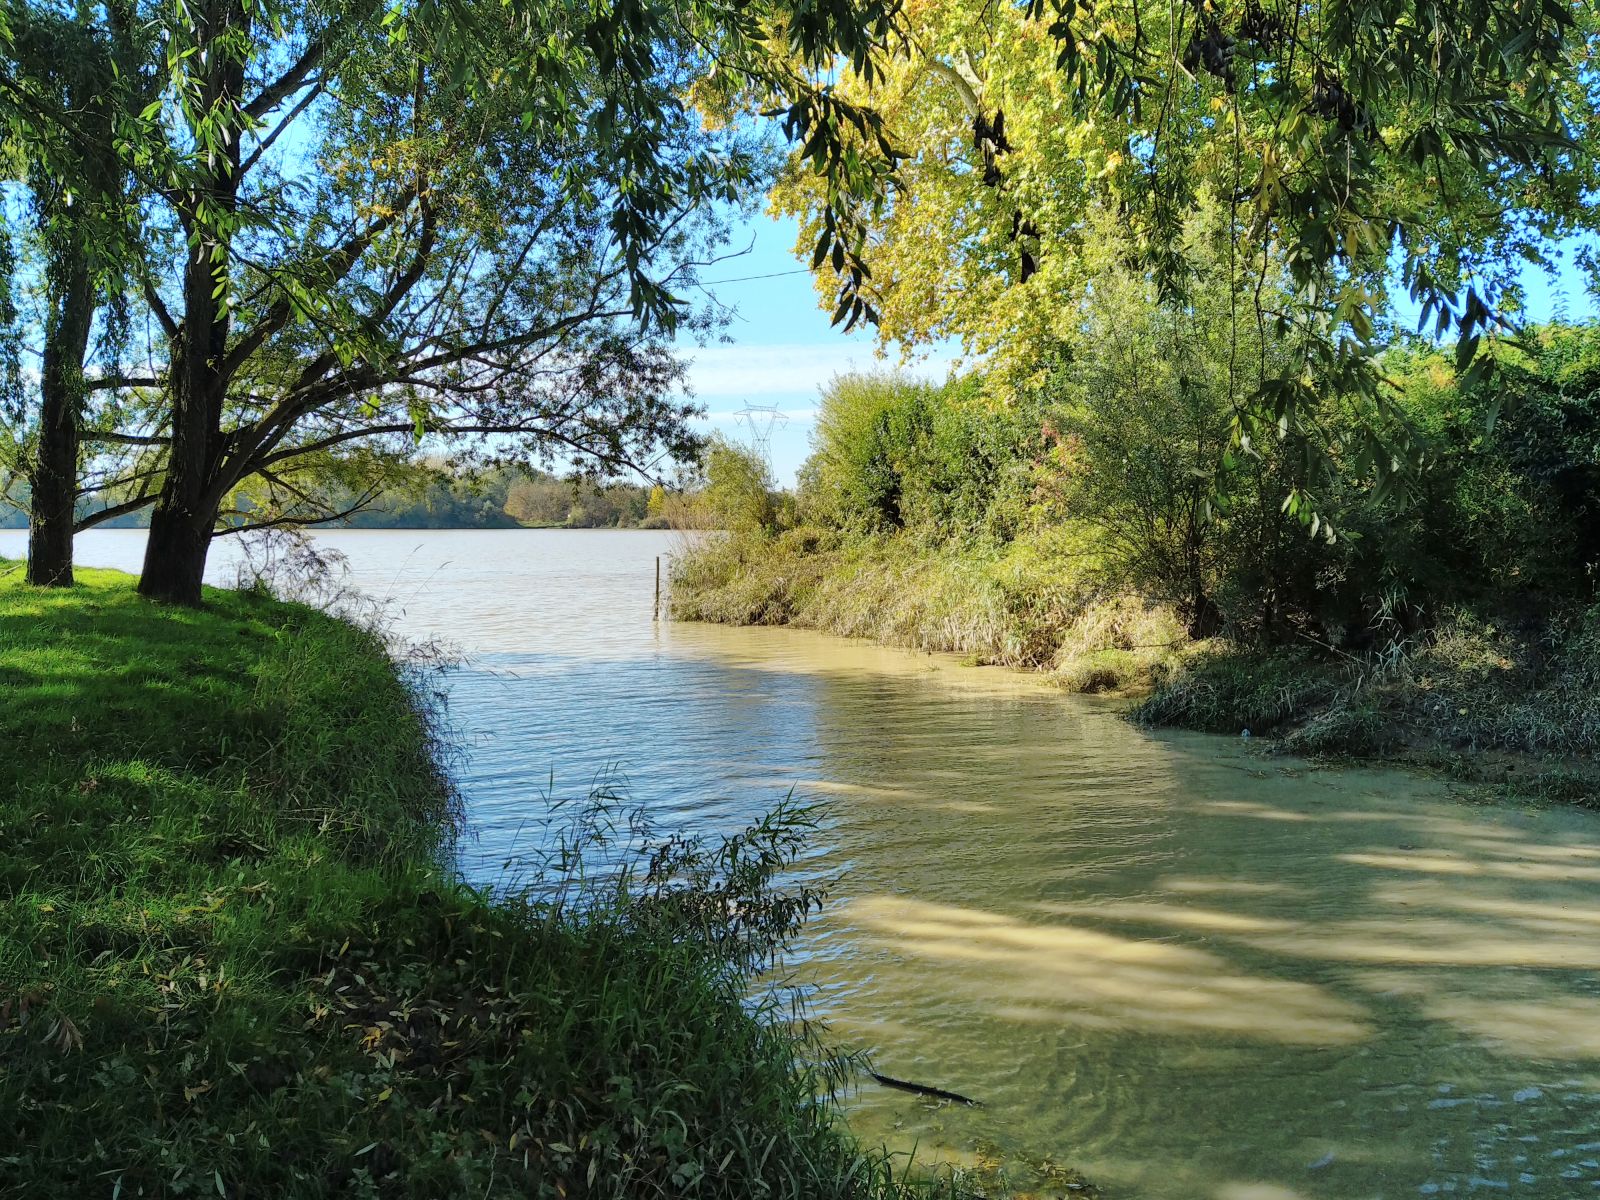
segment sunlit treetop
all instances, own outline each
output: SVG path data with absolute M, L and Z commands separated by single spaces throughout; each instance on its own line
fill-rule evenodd
M 1371 355 L 1396 285 L 1410 294 L 1430 333 L 1455 335 L 1463 367 L 1518 309 L 1515 279 L 1526 264 L 1547 265 L 1554 244 L 1596 227 L 1596 131 L 1600 94 L 1594 7 L 1551 0 L 1346 0 L 1292 4 L 1278 0 L 1035 0 L 1023 5 L 911 0 L 897 13 L 888 51 L 869 74 L 841 64 L 828 76 L 832 96 L 882 115 L 884 138 L 843 135 L 863 164 L 847 186 L 816 172 L 816 155 L 798 151 L 774 198 L 778 210 L 799 214 L 827 302 L 847 316 L 864 302 L 884 338 L 912 342 L 954 334 L 981 351 L 1043 337 L 1084 277 L 1076 253 L 1099 211 L 1113 214 L 1166 294 L 1181 297 L 1185 286 L 1184 227 L 1209 196 L 1228 209 L 1240 276 L 1283 265 L 1298 304 L 1259 316 L 1309 338 L 1306 363 L 1289 378 L 1262 380 L 1260 399 L 1275 416 L 1289 416 L 1327 387 L 1379 390 Z M 837 273 L 840 245 L 868 268 L 861 278 Z

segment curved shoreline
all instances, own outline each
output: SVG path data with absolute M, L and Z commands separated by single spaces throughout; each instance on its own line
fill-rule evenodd
M 726 929 L 707 915 L 735 893 L 711 870 L 698 891 L 670 892 L 642 877 L 633 889 L 568 892 L 558 904 L 528 894 L 486 894 L 459 883 L 446 859 L 458 812 L 440 765 L 436 699 L 408 682 L 378 633 L 259 593 L 209 591 L 203 612 L 159 608 L 136 598 L 127 575 L 86 570 L 77 589 L 26 589 L 15 565 L 0 561 L 0 720 L 9 753 L 0 773 L 0 1108 L 14 1116 L 0 1145 L 0 1197 L 120 1190 L 121 1194 L 442 1196 L 613 1195 L 693 1189 L 700 1195 L 905 1195 L 920 1190 L 885 1154 L 857 1147 L 817 1097 L 819 1076 L 796 1055 L 813 1049 L 771 1010 L 748 1008 L 746 986 L 765 939 L 786 936 L 784 897 L 762 886 L 738 892 L 744 914 L 775 904 L 761 935 Z M 744 835 L 759 846 L 781 813 Z M 681 866 L 698 871 L 696 849 L 679 846 Z
M 704 538 L 674 562 L 669 601 L 676 619 L 738 625 L 788 625 L 900 647 L 962 655 L 975 665 L 1000 665 L 1038 674 L 1053 687 L 1116 698 L 1138 723 L 1255 739 L 1263 747 L 1333 761 L 1372 762 L 1435 771 L 1503 798 L 1600 807 L 1600 727 L 1586 683 L 1597 671 L 1591 613 L 1577 609 L 1538 628 L 1517 631 L 1469 613 L 1452 613 L 1404 656 L 1377 662 L 1312 646 L 1264 650 L 1216 639 L 1194 641 L 1171 611 L 1133 594 L 1088 597 L 1063 584 L 1071 564 L 1028 546 L 920 545 L 904 534 L 856 538 L 803 527 L 769 537 Z

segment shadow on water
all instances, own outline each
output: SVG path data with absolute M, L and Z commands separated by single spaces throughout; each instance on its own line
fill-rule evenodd
M 1472 1193 L 1565 1197 L 1600 1182 L 1600 984 L 1600 826 L 1586 814 L 1463 806 L 1440 784 L 1392 772 L 1326 770 L 1256 756 L 1219 739 L 1149 736 L 1097 708 L 1006 677 L 781 631 L 674 631 L 662 654 L 636 661 L 524 663 L 527 676 L 609 697 L 601 724 L 581 705 L 542 717 L 543 754 L 583 736 L 607 758 L 653 764 L 634 792 L 668 818 L 731 827 L 784 791 L 833 801 L 833 821 L 815 869 L 842 873 L 833 901 L 793 964 L 842 1042 L 871 1049 L 881 1070 L 983 1098 L 981 1110 L 938 1107 L 869 1085 L 854 1099 L 853 1118 L 863 1135 L 958 1159 L 989 1145 L 1020 1160 L 1079 1165 L 1118 1196 L 1254 1200 Z
M 1098 714 L 1058 721 L 1028 713 L 1007 715 L 1009 773 L 993 777 L 995 742 L 877 757 L 865 752 L 918 712 L 864 705 L 831 726 L 846 788 L 889 775 L 897 792 L 863 791 L 840 817 L 840 844 L 857 868 L 815 949 L 821 996 L 843 1034 L 874 1046 L 888 1073 L 931 1078 L 989 1102 L 981 1113 L 934 1111 L 864 1092 L 855 1118 L 862 1128 L 960 1149 L 986 1139 L 1021 1156 L 1072 1161 L 1125 1195 L 1327 1197 L 1501 1192 L 1550 1197 L 1593 1193 L 1600 1178 L 1600 827 L 1586 814 L 1465 807 L 1425 780 L 1376 771 L 1327 771 L 1252 757 L 1214 739 L 1152 738 Z M 975 770 L 961 783 L 950 768 L 966 760 Z

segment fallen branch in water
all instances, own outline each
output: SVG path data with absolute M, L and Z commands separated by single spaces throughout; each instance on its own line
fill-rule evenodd
M 974 1107 L 981 1106 L 981 1102 L 951 1091 L 897 1079 L 874 1072 L 868 1071 L 871 1078 L 883 1086 L 939 1099 L 951 1101 Z

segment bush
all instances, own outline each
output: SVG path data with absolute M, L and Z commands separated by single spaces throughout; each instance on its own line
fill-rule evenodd
M 1444 754 L 1455 770 L 1472 764 L 1448 759 L 1450 754 L 1498 751 L 1557 759 L 1531 780 L 1515 785 L 1519 795 L 1600 795 L 1600 775 L 1592 765 L 1600 739 L 1600 608 L 1567 610 L 1534 628 L 1535 636 L 1520 636 L 1465 611 L 1445 614 L 1438 629 L 1361 660 L 1333 659 L 1314 653 L 1222 645 L 1167 665 L 1153 694 L 1134 710 L 1143 722 L 1231 733 L 1249 727 L 1253 733 L 1280 735 L 1279 749 L 1304 754 L 1373 755 L 1415 751 L 1431 762 Z M 1487 766 L 1481 763 L 1465 773 L 1482 777 Z
M 1310 537 L 1267 505 L 1310 480 L 1293 440 L 1270 445 L 1257 468 L 1262 487 L 1254 502 L 1224 517 L 1218 529 L 1219 596 L 1234 629 L 1271 642 L 1307 632 L 1346 651 L 1360 654 L 1432 629 L 1454 608 L 1515 608 L 1535 615 L 1592 597 L 1600 540 L 1591 517 L 1600 496 L 1600 327 L 1552 326 L 1533 331 L 1526 350 L 1502 346 L 1495 376 L 1464 391 L 1450 362 L 1430 347 L 1398 346 L 1386 356 L 1384 371 L 1398 384 L 1392 399 L 1404 429 L 1359 406 L 1336 401 L 1325 407 L 1323 432 L 1334 469 L 1317 494 L 1318 511 L 1339 532 L 1331 544 Z M 1423 458 L 1422 468 L 1381 489 L 1362 449 L 1374 428 L 1391 443 L 1410 440 Z
M 1123 596 L 1091 604 L 1072 619 L 1059 636 L 1053 664 L 1052 681 L 1068 690 L 1083 693 L 1118 692 L 1145 686 L 1177 656 L 1187 652 L 1185 628 L 1174 610 L 1131 596 Z
M 756 453 L 717 434 L 707 445 L 704 460 L 706 482 L 702 497 L 709 514 L 710 527 L 742 534 L 774 532 L 778 526 L 779 512 L 770 466 Z
M 930 540 L 1012 537 L 1024 519 L 1033 456 L 1042 448 L 1039 415 L 1024 405 L 996 403 L 982 392 L 981 380 L 974 376 L 938 386 L 892 374 L 838 376 L 823 392 L 814 453 L 801 474 L 800 502 L 805 520 L 872 534 L 907 528 Z
M 1337 698 L 1344 681 L 1318 657 L 1306 652 L 1267 653 L 1224 643 L 1178 664 L 1160 675 L 1156 691 L 1132 711 L 1136 719 L 1150 725 L 1170 725 L 1217 733 L 1238 734 L 1247 729 L 1254 735 L 1270 735 L 1306 713 Z

